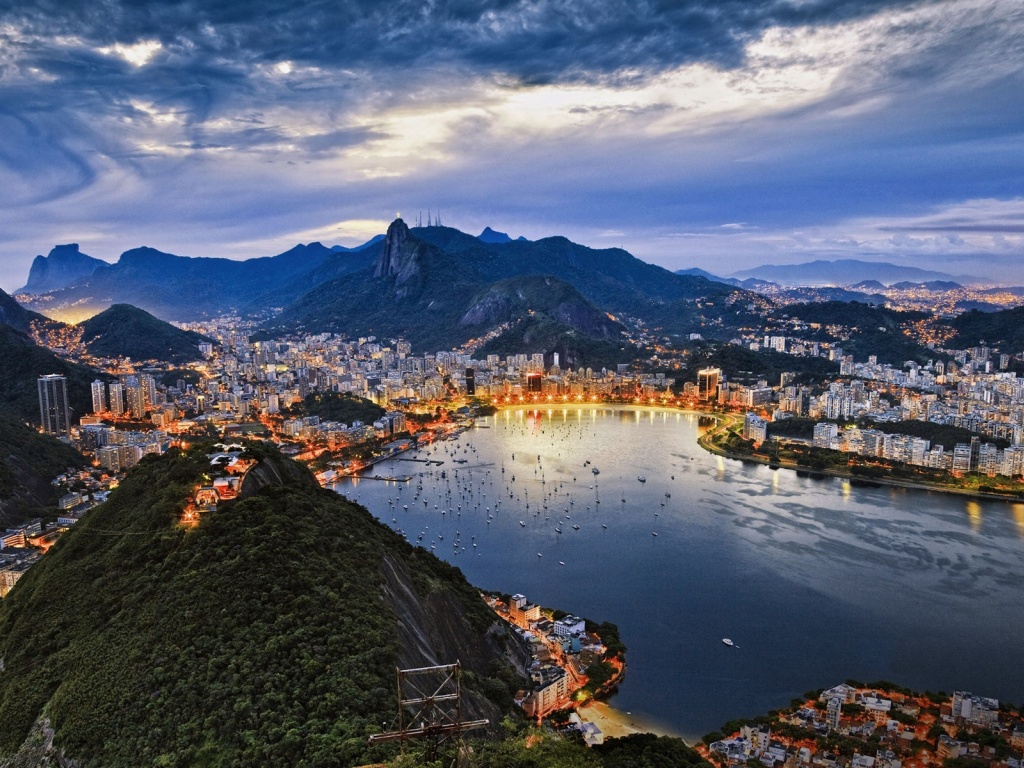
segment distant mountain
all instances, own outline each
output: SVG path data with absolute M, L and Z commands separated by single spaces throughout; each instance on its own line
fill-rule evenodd
M 845 302 L 859 302 L 874 305 L 884 305 L 888 300 L 886 296 L 879 294 L 871 294 L 835 287 L 801 287 L 778 291 L 772 294 L 773 298 L 782 302 L 832 301 Z
M 148 360 L 157 360 L 177 365 L 202 359 L 198 344 L 212 341 L 196 332 L 185 331 L 157 318 L 145 311 L 127 304 L 116 304 L 78 325 L 82 332 L 82 341 L 91 355 L 104 358 L 127 357 L 137 361 Z
M 877 291 L 884 290 L 888 287 L 886 285 L 876 280 L 864 280 L 854 285 L 850 286 L 853 290 L 862 291 Z
M 99 268 L 109 266 L 106 262 L 81 253 L 77 243 L 55 246 L 46 257 L 37 255 L 32 263 L 27 284 L 16 293 L 40 294 L 67 287 L 80 280 L 88 277 Z
M 935 292 L 941 292 L 959 289 L 964 286 L 954 281 L 942 280 L 931 280 L 933 281 L 921 282 L 904 281 L 892 284 L 889 288 L 899 290 L 925 290 Z
M 495 231 L 488 226 L 477 236 L 480 241 L 493 244 L 507 243 L 512 242 L 512 238 L 507 233 Z
M 251 447 L 256 464 L 245 474 L 238 499 L 205 513 L 195 527 L 182 526 L 182 510 L 211 471 L 203 449 L 148 458 L 134 468 L 107 502 L 85 515 L 0 603 L 0 763 L 14 765 L 72 765 L 123 768 L 145 765 L 351 766 L 382 763 L 398 751 L 369 745 L 367 737 L 393 721 L 395 703 L 395 670 L 461 662 L 461 714 L 468 720 L 487 717 L 496 731 L 523 680 L 528 655 L 458 569 L 407 542 L 361 507 L 320 486 L 308 470 L 264 446 Z M 440 684 L 422 676 L 421 685 Z
M 529 300 L 496 302 L 495 296 L 510 297 L 511 284 L 496 285 L 489 301 L 512 312 L 535 311 L 556 321 L 558 307 L 552 304 L 568 284 L 597 311 L 638 317 L 676 334 L 696 330 L 709 334 L 727 333 L 738 323 L 742 304 L 731 300 L 737 290 L 699 277 L 677 276 L 660 267 L 642 262 L 621 249 L 593 250 L 558 237 L 540 240 L 488 243 L 446 226 L 409 229 L 401 219 L 394 221 L 372 267 L 354 271 L 313 288 L 263 328 L 266 334 L 299 329 L 312 332 L 334 331 L 355 335 L 404 336 L 422 349 L 444 349 L 483 335 L 490 323 L 508 322 L 509 314 L 471 312 L 494 285 L 515 278 L 555 278 L 543 291 L 537 282 L 517 286 Z M 596 328 L 562 323 L 591 339 Z
M 733 285 L 739 285 L 740 281 L 730 278 L 724 278 L 713 274 L 703 269 L 694 267 L 692 268 L 676 270 L 673 274 L 684 276 L 690 276 L 701 277 L 710 281 L 723 283 Z
M 956 281 L 963 284 L 975 284 L 988 282 L 971 276 L 954 276 L 946 273 L 880 262 L 869 262 L 858 260 L 849 259 L 833 261 L 819 260 L 801 264 L 779 265 L 766 265 L 734 273 L 732 277 L 742 279 L 751 277 L 770 281 L 789 286 L 803 286 L 826 285 L 846 286 L 869 280 L 890 284 L 902 281 L 910 281 L 917 283 L 938 280 Z
M 277 256 L 237 261 L 219 258 L 195 258 L 178 256 L 146 247 L 125 251 L 116 264 L 106 264 L 75 284 L 29 299 L 28 306 L 52 317 L 70 322 L 78 322 L 117 303 L 131 304 L 166 320 L 189 320 L 241 310 L 262 297 L 300 280 L 306 290 L 331 275 L 334 261 L 349 261 L 360 253 L 335 253 L 319 243 L 297 246 Z
M 384 235 L 378 234 L 363 244 L 353 247 L 347 247 L 339 245 L 335 245 L 330 248 L 330 250 L 335 252 L 354 253 L 364 250 L 380 242 L 384 239 Z

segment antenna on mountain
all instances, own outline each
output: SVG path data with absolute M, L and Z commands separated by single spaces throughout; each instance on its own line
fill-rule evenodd
M 404 753 L 405 742 L 416 739 L 422 740 L 425 746 L 425 757 L 429 760 L 436 760 L 443 744 L 453 740 L 454 756 L 452 764 L 458 763 L 463 750 L 462 735 L 465 731 L 486 727 L 490 722 L 485 719 L 467 721 L 463 719 L 461 699 L 461 664 L 457 661 L 453 664 L 411 669 L 397 669 L 398 706 L 397 730 L 372 735 L 368 738 L 370 744 L 399 740 Z
M 428 207 L 427 225 L 428 227 L 432 226 L 431 217 L 431 211 Z
M 436 226 L 440 227 L 441 225 L 442 227 L 441 222 L 440 212 L 439 210 L 436 219 Z

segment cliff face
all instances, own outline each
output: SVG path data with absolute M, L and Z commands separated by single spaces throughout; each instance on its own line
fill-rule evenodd
M 410 234 L 408 226 L 399 218 L 392 222 L 387 231 L 383 249 L 376 263 L 373 274 L 374 278 L 387 277 L 395 277 L 395 286 L 400 286 L 420 272 L 420 258 L 426 246 Z
M 27 284 L 19 292 L 29 293 L 37 295 L 66 287 L 81 279 L 88 277 L 99 267 L 108 266 L 106 262 L 81 253 L 77 243 L 55 246 L 46 257 L 36 256 L 31 266 Z

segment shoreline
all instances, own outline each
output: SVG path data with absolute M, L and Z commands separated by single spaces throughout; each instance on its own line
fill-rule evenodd
M 659 736 L 669 736 L 686 740 L 681 733 L 648 718 L 619 709 L 606 702 L 594 699 L 575 709 L 582 721 L 596 724 L 606 739 L 611 738 L 621 738 L 629 735 L 643 733 L 652 733 Z
M 653 405 L 634 403 L 600 402 L 559 403 L 510 403 L 497 405 L 498 410 L 510 409 L 546 410 L 580 408 L 607 407 L 635 410 L 662 410 L 715 418 L 719 425 L 696 438 L 700 447 L 710 453 L 724 458 L 798 472 L 804 472 L 823 477 L 834 477 L 865 486 L 890 487 L 935 492 L 979 500 L 993 500 L 1011 504 L 1024 503 L 1024 494 L 1013 496 L 970 489 L 957 488 L 925 481 L 889 478 L 862 477 L 846 471 L 831 469 L 816 470 L 789 462 L 774 461 L 751 455 L 733 454 L 713 444 L 710 437 L 728 420 L 739 420 L 739 416 L 735 414 L 701 410 L 690 407 L 683 408 L 667 404 Z
M 733 460 L 752 463 L 797 472 L 806 472 L 812 475 L 837 478 L 866 486 L 894 487 L 912 490 L 922 490 L 964 497 L 969 499 L 992 500 L 1013 504 L 1024 503 L 1024 495 L 1012 496 L 969 489 L 962 489 L 927 482 L 883 477 L 862 477 L 846 471 L 831 469 L 818 470 L 789 462 L 775 461 L 751 455 L 733 454 L 712 443 L 711 436 L 717 432 L 717 428 L 697 437 L 698 445 L 709 453 Z M 720 426 L 725 419 L 736 417 L 732 414 L 706 413 L 718 419 Z

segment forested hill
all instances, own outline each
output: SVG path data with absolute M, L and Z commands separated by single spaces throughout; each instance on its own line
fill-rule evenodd
M 179 364 L 202 359 L 198 344 L 212 341 L 196 332 L 182 330 L 139 308 L 126 304 L 116 304 L 78 325 L 82 332 L 82 341 L 90 353 L 98 357 L 127 357 L 137 360 L 158 360 L 174 364 Z
M 91 368 L 64 360 L 48 350 L 35 344 L 28 336 L 7 325 L 0 324 L 0 413 L 5 413 L 19 420 L 38 425 L 40 417 L 37 380 L 39 376 L 50 374 L 61 374 L 67 377 L 68 395 L 73 423 L 91 410 L 91 382 L 98 378 L 107 378 Z
M 245 478 L 243 497 L 206 514 L 196 528 L 179 525 L 183 507 L 210 467 L 203 450 L 145 458 L 105 504 L 89 513 L 21 580 L 0 606 L 0 765 L 20 751 L 31 761 L 33 725 L 49 719 L 57 751 L 84 766 L 197 765 L 308 766 L 358 765 L 376 758 L 366 738 L 394 717 L 394 669 L 462 660 L 467 713 L 500 721 L 520 680 L 506 665 L 504 648 L 514 645 L 461 572 L 409 544 L 361 508 L 318 486 L 306 469 L 261 446 L 262 460 Z
M 0 412 L 0 527 L 12 525 L 36 513 L 42 507 L 56 507 L 57 492 L 51 483 L 52 479 L 68 468 L 86 465 L 86 459 L 74 449 L 51 436 L 41 434 L 17 420 Z

